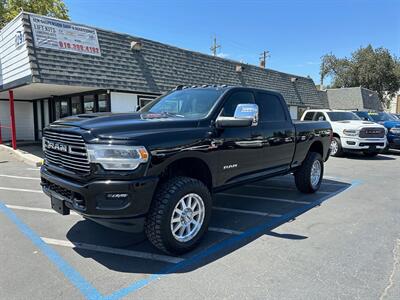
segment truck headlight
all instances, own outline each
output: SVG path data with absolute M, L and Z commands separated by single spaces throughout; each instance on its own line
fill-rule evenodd
M 394 128 L 396 127 L 392 128 L 389 130 L 391 133 L 396 135 L 400 135 L 400 128 Z
M 358 130 L 345 129 L 343 130 L 343 134 L 344 134 L 348 136 L 356 136 L 360 133 L 359 132 Z
M 137 168 L 141 163 L 145 163 L 148 161 L 149 155 L 145 147 L 141 146 L 110 145 L 94 144 L 86 144 L 87 148 L 89 159 L 91 163 L 98 163 L 102 165 L 104 169 L 109 170 L 133 170 Z

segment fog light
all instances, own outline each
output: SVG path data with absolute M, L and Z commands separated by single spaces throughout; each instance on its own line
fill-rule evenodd
M 357 143 L 353 141 L 347 141 L 347 144 L 350 145 L 354 145 Z
M 129 195 L 126 193 L 109 193 L 105 195 L 108 200 L 116 199 L 114 200 L 122 200 L 128 198 Z

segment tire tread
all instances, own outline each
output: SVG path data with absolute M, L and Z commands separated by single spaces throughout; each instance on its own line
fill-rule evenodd
M 145 232 L 149 240 L 155 247 L 164 252 L 169 253 L 173 253 L 166 245 L 163 239 L 162 230 L 162 223 L 169 206 L 172 201 L 175 194 L 186 185 L 193 184 L 201 185 L 208 190 L 206 186 L 200 181 L 196 179 L 188 177 L 178 176 L 179 177 L 174 177 L 165 182 L 161 184 L 157 190 L 153 199 L 151 208 L 147 217 L 145 227 Z

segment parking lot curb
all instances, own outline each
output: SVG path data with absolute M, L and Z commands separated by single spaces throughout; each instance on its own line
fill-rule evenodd
M 30 153 L 20 150 L 15 150 L 11 147 L 4 145 L 0 145 L 0 149 L 3 149 L 13 155 L 19 160 L 31 166 L 36 167 L 40 167 L 43 163 L 43 159 Z

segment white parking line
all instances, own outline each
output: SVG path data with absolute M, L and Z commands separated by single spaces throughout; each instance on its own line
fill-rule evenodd
M 324 177 L 324 178 L 321 184 L 323 187 L 323 185 L 340 186 L 344 186 L 342 187 L 349 185 L 349 183 L 343 182 L 334 182 L 336 183 L 330 182 L 326 182 L 326 180 L 338 180 L 333 178 L 335 177 Z M 294 178 L 286 177 L 274 177 L 276 178 L 272 178 L 266 179 L 266 182 L 270 181 L 274 181 L 289 182 L 294 184 Z
M 41 208 L 29 207 L 23 206 L 11 205 L 7 205 L 5 206 L 11 209 L 18 210 L 22 210 L 31 211 L 40 212 L 51 213 L 58 214 L 57 212 L 52 209 Z M 79 215 L 79 214 L 73 211 L 71 211 L 70 214 L 73 215 Z
M 40 180 L 40 178 L 36 177 L 28 177 L 20 176 L 10 175 L 0 174 L 0 177 L 11 178 L 20 179 L 35 180 Z
M 174 263 L 174 264 L 182 262 L 184 259 L 182 258 L 170 256 L 137 251 L 133 250 L 129 250 L 109 247 L 91 244 L 77 242 L 73 242 L 65 240 L 61 240 L 43 237 L 40 237 L 45 243 L 58 246 L 66 247 L 83 249 L 93 251 L 107 253 L 117 255 L 121 255 L 131 257 L 153 260 L 170 263 Z
M 57 214 L 57 212 L 51 209 L 40 208 L 30 207 L 21 206 L 11 205 L 6 204 L 6 207 L 17 210 L 23 210 L 37 212 L 49 213 L 53 214 Z M 210 227 L 209 228 L 210 231 L 221 232 L 221 233 L 237 235 L 241 234 L 243 232 L 228 229 L 224 228 Z M 80 215 L 73 211 L 71 211 L 71 215 L 77 215 L 79 216 Z
M 310 204 L 310 202 L 304 201 L 293 200 L 287 199 L 277 198 L 267 197 L 248 195 L 237 194 L 225 193 L 219 193 L 216 195 L 221 195 L 233 197 L 248 198 L 252 199 L 267 200 L 272 201 L 283 202 L 299 204 Z
M 213 209 L 223 211 L 239 213 L 245 214 L 249 214 L 261 216 L 277 217 L 281 217 L 281 215 L 268 213 L 264 212 L 247 210 L 238 209 L 221 207 L 215 206 L 213 206 Z
M 24 189 L 12 188 L 6 187 L 0 187 L 0 190 L 16 191 L 23 192 L 41 193 L 44 193 L 40 190 L 38 190 Z
M 228 229 L 224 228 L 210 227 L 207 229 L 210 231 L 222 233 L 233 235 L 239 235 L 243 233 L 244 232 L 233 230 Z
M 281 190 L 298 191 L 296 188 L 287 187 L 271 186 L 265 186 L 250 184 L 243 186 L 246 187 L 250 187 L 261 188 L 268 189 Z M 333 192 L 322 191 L 318 191 L 315 193 L 320 194 L 330 194 Z

